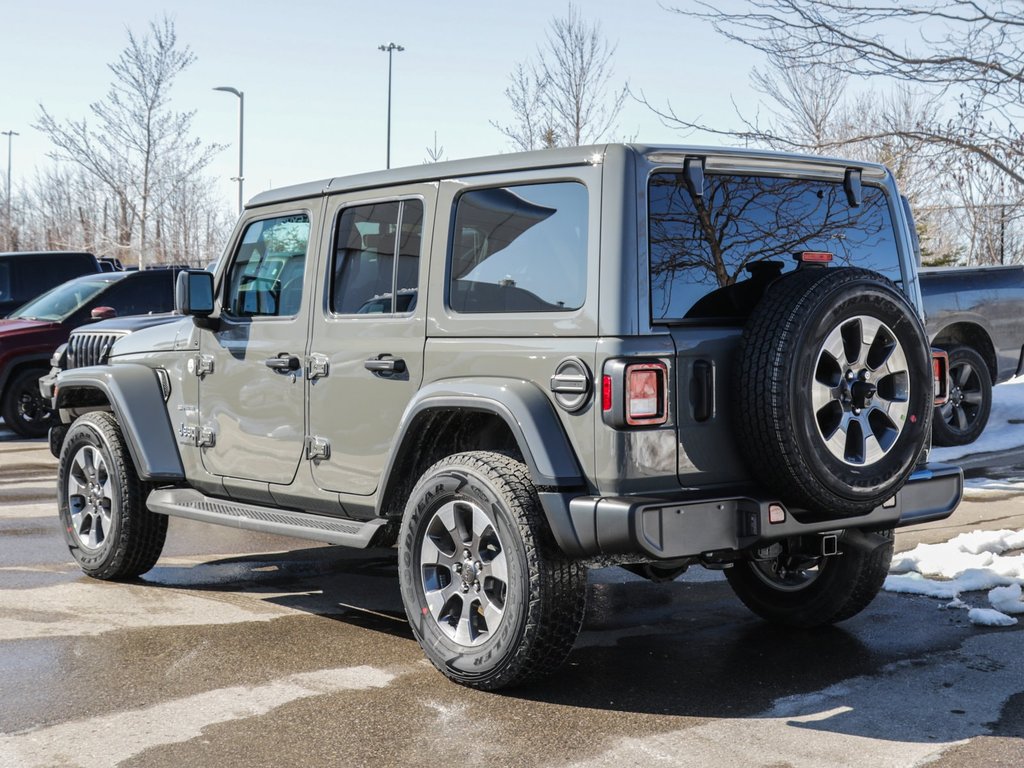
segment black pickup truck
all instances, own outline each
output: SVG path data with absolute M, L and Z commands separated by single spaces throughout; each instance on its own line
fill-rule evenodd
M 933 423 L 933 442 L 940 446 L 963 445 L 973 442 L 981 434 L 989 418 L 993 384 L 1000 383 L 1024 372 L 1024 265 L 969 268 L 930 268 L 919 271 L 928 338 L 932 344 L 948 352 L 950 367 L 950 397 L 946 404 L 937 408 Z

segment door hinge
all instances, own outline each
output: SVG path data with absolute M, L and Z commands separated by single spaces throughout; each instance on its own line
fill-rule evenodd
M 190 363 L 188 367 L 190 371 L 200 378 L 213 373 L 214 369 L 214 357 L 210 355 L 197 355 Z
M 309 359 L 307 374 L 307 378 L 311 380 L 325 377 L 329 375 L 330 364 L 328 356 L 320 354 L 312 354 Z
M 199 431 L 198 435 L 197 446 L 201 448 L 206 448 L 213 447 L 216 443 L 214 429 L 207 427 L 202 427 Z
M 317 436 L 311 436 L 307 438 L 306 449 L 306 458 L 309 460 L 327 460 L 330 456 L 330 442 L 325 438 Z

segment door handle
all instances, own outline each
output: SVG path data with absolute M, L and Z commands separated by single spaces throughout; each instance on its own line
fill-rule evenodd
M 265 360 L 265 365 L 269 368 L 276 371 L 285 373 L 299 370 L 301 366 L 300 361 L 298 357 L 287 353 L 280 353 L 278 356 Z
M 405 373 L 407 369 L 404 359 L 399 358 L 395 358 L 385 353 L 369 359 L 364 362 L 364 367 L 371 372 L 382 374 L 398 374 Z

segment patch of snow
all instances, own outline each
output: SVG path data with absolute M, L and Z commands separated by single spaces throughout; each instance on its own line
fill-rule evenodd
M 1024 531 L 1002 530 L 991 531 L 978 530 L 959 535 L 946 542 L 938 544 L 920 544 L 913 549 L 895 555 L 882 589 L 895 593 L 919 595 L 950 601 L 942 607 L 951 609 L 990 610 L 973 608 L 959 598 L 962 593 L 989 591 L 989 602 L 999 615 L 1009 619 L 1008 613 L 1024 613 L 1021 586 L 1024 582 L 1024 554 L 1007 554 L 1024 548 Z M 1009 625 L 984 623 L 997 620 L 988 614 L 982 613 L 971 623 L 989 626 Z
M 1022 588 L 1020 583 L 1007 586 L 994 588 L 988 594 L 988 598 L 991 605 L 997 610 L 1005 614 L 1020 614 L 1024 613 L 1024 598 L 1022 598 Z
M 971 478 L 965 481 L 965 494 L 972 497 L 995 493 L 1024 493 L 1024 479 Z
M 968 445 L 934 449 L 929 457 L 931 461 L 946 463 L 955 463 L 955 459 L 961 458 L 967 455 L 1012 449 L 1024 445 L 1024 423 L 1010 423 L 1011 420 L 1020 420 L 1024 414 L 1024 376 L 1018 376 L 993 388 L 993 401 L 988 424 L 978 440 Z
M 998 611 L 993 609 L 979 608 L 972 608 L 967 615 L 972 624 L 980 626 L 1012 626 L 1018 623 L 1016 619 Z

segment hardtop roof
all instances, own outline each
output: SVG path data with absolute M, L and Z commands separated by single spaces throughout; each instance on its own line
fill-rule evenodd
M 245 206 L 249 208 L 340 192 L 388 186 L 513 171 L 568 167 L 600 163 L 611 152 L 631 153 L 640 157 L 677 156 L 692 155 L 773 161 L 806 162 L 816 165 L 870 169 L 880 176 L 888 173 L 884 166 L 874 163 L 845 159 L 757 149 L 692 145 L 654 145 L 634 144 L 604 144 L 537 150 L 455 160 L 328 178 L 264 191 L 252 197 Z

